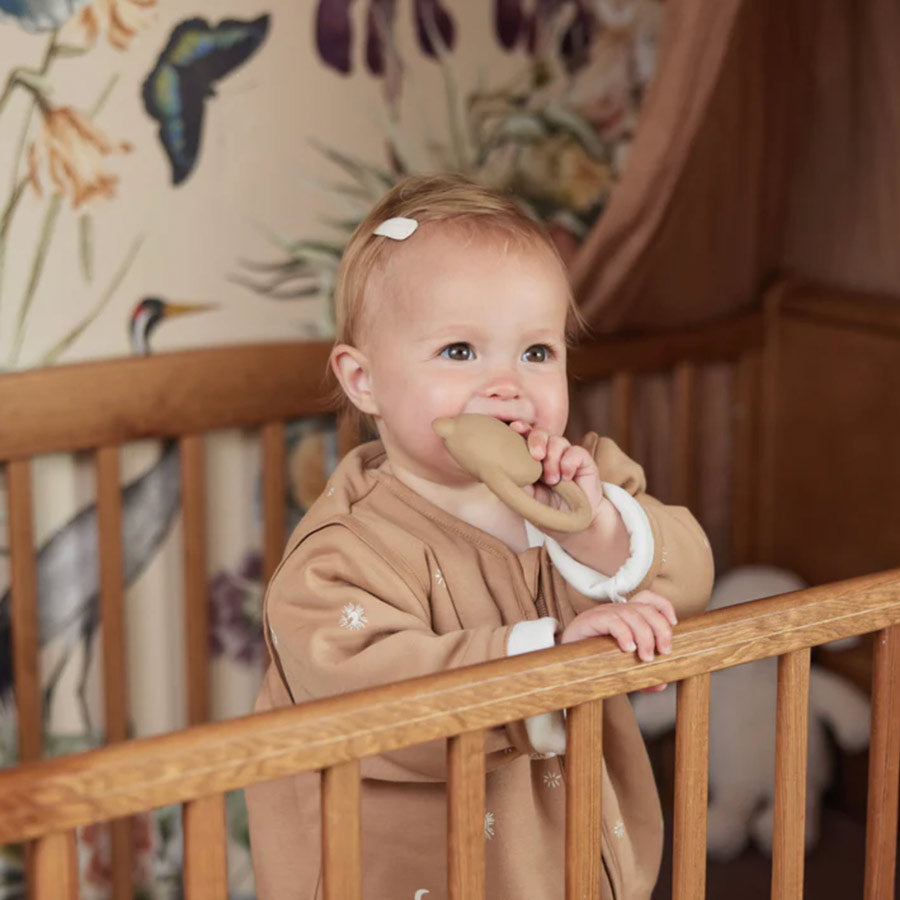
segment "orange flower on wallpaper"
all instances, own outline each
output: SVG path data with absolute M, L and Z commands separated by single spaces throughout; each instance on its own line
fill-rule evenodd
M 85 115 L 69 107 L 42 108 L 43 132 L 31 145 L 28 152 L 28 179 L 37 193 L 42 195 L 41 169 L 47 174 L 57 193 L 71 198 L 73 209 L 97 197 L 112 198 L 119 178 L 105 169 L 105 158 L 113 153 L 130 152 L 133 146 L 124 141 L 114 142 Z
M 101 32 L 105 33 L 111 45 L 120 50 L 126 50 L 132 39 L 145 22 L 149 11 L 157 5 L 157 0 L 93 0 L 73 19 L 73 27 L 82 30 L 86 43 L 93 44 Z

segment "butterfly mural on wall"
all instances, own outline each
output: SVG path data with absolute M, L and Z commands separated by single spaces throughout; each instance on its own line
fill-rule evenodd
M 251 20 L 224 19 L 215 26 L 202 18 L 196 17 L 181 21 L 173 30 L 154 67 L 143 83 L 142 94 L 147 113 L 159 123 L 159 137 L 171 165 L 173 185 L 179 185 L 190 175 L 197 161 L 201 143 L 206 100 L 215 95 L 215 84 L 239 67 L 260 47 L 268 33 L 269 15 L 265 14 Z

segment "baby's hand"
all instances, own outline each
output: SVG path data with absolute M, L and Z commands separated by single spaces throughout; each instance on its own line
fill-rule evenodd
M 540 482 L 532 488 L 531 493 L 542 502 L 558 508 L 565 506 L 565 502 L 548 489 L 563 480 L 572 480 L 585 492 L 595 516 L 604 499 L 602 485 L 594 459 L 585 448 L 572 444 L 563 436 L 550 434 L 542 429 L 529 430 L 524 422 L 515 421 L 510 423 L 511 428 L 524 436 L 529 450 L 533 458 L 541 462 L 543 470 Z
M 561 643 L 567 643 L 594 636 L 608 635 L 614 638 L 624 652 L 637 652 L 641 661 L 652 661 L 656 653 L 669 654 L 672 648 L 672 626 L 678 623 L 674 608 L 670 601 L 660 595 L 644 589 L 626 603 L 601 603 L 577 615 L 564 630 L 561 637 Z

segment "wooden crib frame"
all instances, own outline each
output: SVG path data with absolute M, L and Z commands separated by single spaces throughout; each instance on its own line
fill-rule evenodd
M 61 900 L 77 897 L 74 827 L 173 803 L 184 803 L 185 894 L 190 900 L 226 898 L 224 791 L 306 770 L 322 770 L 324 896 L 329 900 L 358 900 L 362 895 L 359 758 L 429 740 L 448 738 L 448 897 L 465 900 L 484 896 L 484 729 L 552 709 L 568 708 L 566 897 L 570 900 L 599 897 L 601 774 L 597 748 L 602 742 L 602 698 L 663 682 L 678 681 L 678 701 L 673 896 L 680 899 L 705 897 L 706 787 L 710 671 L 775 655 L 779 657 L 777 715 L 775 828 L 772 897 L 800 898 L 803 887 L 806 731 L 811 645 L 878 629 L 874 670 L 865 885 L 865 900 L 892 899 L 897 835 L 897 782 L 900 753 L 900 704 L 894 687 L 900 679 L 900 569 L 704 614 L 679 626 L 670 655 L 645 664 L 624 655 L 605 637 L 262 714 L 198 726 L 165 736 L 130 741 L 71 757 L 28 764 L 0 773 L 4 812 L 0 820 L 0 841 L 34 840 L 34 897 Z
M 113 819 L 115 897 L 130 896 L 129 814 L 183 801 L 187 897 L 225 897 L 223 791 L 304 770 L 323 769 L 323 844 L 327 900 L 361 897 L 358 758 L 426 740 L 447 737 L 450 768 L 449 896 L 458 900 L 483 896 L 483 730 L 550 709 L 568 708 L 567 898 L 598 897 L 600 773 L 597 755 L 603 698 L 660 682 L 678 681 L 674 897 L 704 897 L 706 778 L 709 672 L 755 659 L 779 656 L 776 828 L 772 888 L 775 897 L 802 896 L 806 712 L 811 647 L 849 635 L 878 632 L 872 662 L 873 709 L 865 887 L 867 900 L 894 896 L 900 704 L 889 688 L 900 680 L 900 573 L 893 571 L 848 580 L 699 617 L 678 626 L 672 656 L 639 664 L 600 639 L 251 717 L 206 724 L 207 706 L 203 433 L 222 428 L 259 428 L 262 433 L 266 575 L 276 565 L 285 539 L 284 422 L 320 411 L 327 344 L 308 343 L 202 350 L 9 374 L 0 377 L 0 453 L 8 485 L 14 654 L 21 765 L 0 773 L 0 843 L 34 841 L 29 866 L 32 895 L 40 899 L 76 897 L 74 827 Z M 672 371 L 673 498 L 690 506 L 696 490 L 695 431 L 698 373 L 707 362 L 733 365 L 734 445 L 731 548 L 733 561 L 779 560 L 770 532 L 780 460 L 772 428 L 784 414 L 777 402 L 784 320 L 810 306 L 804 288 L 783 286 L 770 296 L 765 310 L 673 335 L 604 339 L 576 349 L 570 365 L 577 383 L 611 379 L 611 435 L 629 447 L 634 380 L 646 371 Z M 40 761 L 41 721 L 30 458 L 64 450 L 91 451 L 95 456 L 102 570 L 105 712 L 108 747 L 60 759 Z M 190 729 L 159 737 L 128 741 L 122 591 L 118 446 L 145 437 L 176 438 L 181 450 L 187 686 Z M 348 426 L 342 425 L 343 448 L 355 440 Z

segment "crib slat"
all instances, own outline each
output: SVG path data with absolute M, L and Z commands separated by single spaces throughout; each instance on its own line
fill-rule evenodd
M 263 576 L 266 583 L 274 572 L 281 559 L 285 543 L 286 499 L 285 456 L 285 430 L 283 422 L 273 422 L 264 426 L 261 433 L 262 449 L 263 540 Z
M 123 589 L 124 579 L 121 525 L 122 521 L 119 452 L 117 447 L 105 447 L 97 450 L 95 456 L 97 479 L 97 505 L 100 561 L 100 594 L 101 626 L 103 638 L 103 677 L 106 741 L 111 742 L 126 739 L 128 715 L 126 685 L 125 637 Z
M 208 608 L 206 588 L 205 445 L 202 435 L 187 435 L 179 439 L 184 543 L 185 650 L 186 658 L 188 724 L 192 725 L 207 721 L 209 716 L 208 631 Z
M 227 865 L 226 852 L 227 842 L 224 794 L 215 794 L 184 803 L 182 816 L 184 848 L 184 892 L 186 900 L 227 900 Z
M 673 832 L 673 899 L 678 900 L 701 900 L 705 897 L 709 727 L 710 674 L 704 673 L 683 680 L 677 685 L 676 716 L 676 765 Z
M 865 900 L 893 897 L 895 888 L 898 816 L 898 779 L 900 775 L 900 697 L 896 691 L 900 681 L 900 625 L 895 625 L 877 634 L 874 652 L 872 690 L 872 728 L 870 744 L 865 877 Z
M 632 373 L 627 371 L 619 371 L 613 376 L 611 390 L 611 431 L 613 439 L 626 454 L 630 452 L 632 432 L 634 381 Z
M 566 761 L 566 851 L 565 869 L 566 900 L 599 900 L 601 894 L 602 872 L 602 830 L 601 807 L 603 715 L 603 700 L 593 700 L 568 709 L 566 721 L 567 744 Z
M 122 543 L 122 522 L 119 449 L 115 447 L 102 447 L 95 452 L 95 464 L 97 479 L 97 507 L 100 563 L 100 605 L 103 642 L 103 687 L 106 742 L 111 743 L 128 738 L 127 670 L 125 656 L 124 579 Z M 133 896 L 131 819 L 124 818 L 109 822 L 112 869 L 111 879 L 112 895 L 117 900 L 128 900 Z
M 362 869 L 360 803 L 360 773 L 358 759 L 326 768 L 322 773 L 322 838 L 323 900 L 362 900 Z
M 672 425 L 673 461 L 673 492 L 674 502 L 693 508 L 695 495 L 695 449 L 694 442 L 696 433 L 697 407 L 697 368 L 692 362 L 681 362 L 675 368 L 673 378 L 673 421 Z
M 76 844 L 74 831 L 67 831 L 48 834 L 34 842 L 32 859 L 33 875 L 32 900 L 77 900 L 79 893 Z
M 485 895 L 485 739 L 483 731 L 464 733 L 448 739 L 448 895 L 451 900 L 477 900 Z
M 756 558 L 756 546 L 758 511 L 758 483 L 760 396 L 761 367 L 759 353 L 747 353 L 742 355 L 734 368 L 732 392 L 734 416 L 732 424 L 732 453 L 731 565 L 747 564 Z
M 779 657 L 776 727 L 775 791 L 772 877 L 772 897 L 778 900 L 798 900 L 803 897 L 808 707 L 810 667 L 810 650 L 808 647 L 792 651 Z
M 7 464 L 7 478 L 9 531 L 12 640 L 13 667 L 18 727 L 19 760 L 24 762 L 40 758 L 42 754 L 42 704 L 39 656 L 39 626 L 38 621 L 36 567 L 33 532 L 31 479 L 30 461 L 12 461 Z

